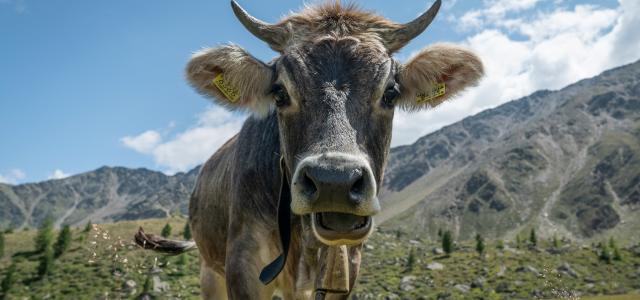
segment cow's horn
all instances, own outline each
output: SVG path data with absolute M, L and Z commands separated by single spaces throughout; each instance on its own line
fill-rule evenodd
M 432 23 L 440 8 L 441 4 L 441 0 L 436 0 L 436 2 L 424 13 L 412 21 L 405 24 L 399 25 L 400 26 L 382 33 L 382 37 L 387 44 L 387 47 L 390 52 L 395 52 L 410 42 L 414 38 L 420 34 Z
M 287 31 L 283 25 L 275 25 L 264 22 L 252 16 L 238 4 L 235 0 L 231 0 L 231 5 L 235 15 L 245 28 L 255 36 L 268 44 L 273 49 L 277 51 L 282 51 L 286 42 L 287 35 Z

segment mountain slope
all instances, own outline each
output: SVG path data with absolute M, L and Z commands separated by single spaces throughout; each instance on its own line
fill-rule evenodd
M 594 78 L 581 81 L 559 91 L 540 91 L 526 97 L 477 114 L 419 139 L 414 144 L 392 148 L 381 194 L 384 209 L 376 222 L 390 228 L 401 228 L 418 236 L 434 237 L 439 228 L 452 228 L 459 238 L 469 238 L 478 233 L 493 237 L 512 236 L 533 227 L 540 229 L 543 235 L 557 234 L 576 239 L 592 238 L 612 234 L 639 240 L 640 228 L 640 99 L 640 62 L 605 72 Z M 49 214 L 60 224 L 83 224 L 88 221 L 104 222 L 166 216 L 176 210 L 186 214 L 190 192 L 193 187 L 199 168 L 172 176 L 144 169 L 104 168 L 63 179 L 13 186 L 0 184 L 0 227 L 36 226 Z
M 382 194 L 385 210 L 380 219 L 386 226 L 406 229 L 418 235 L 434 236 L 439 228 L 451 228 L 462 238 L 470 238 L 477 233 L 497 237 L 516 234 L 531 227 L 536 227 L 546 235 L 557 234 L 579 239 L 592 238 L 612 233 L 622 235 L 640 230 L 640 104 L 640 62 L 605 72 L 595 78 L 584 80 L 558 91 L 539 91 L 529 96 L 480 113 L 419 139 L 415 144 L 393 149 Z M 632 238 L 640 239 L 636 233 Z
M 179 173 L 173 176 L 145 169 L 131 169 L 119 167 L 103 167 L 94 171 L 72 176 L 68 178 L 13 186 L 0 184 L 0 227 L 38 226 L 45 217 L 52 216 L 56 221 L 56 225 L 65 224 L 81 225 L 89 221 L 102 223 L 115 221 L 168 216 L 172 212 L 180 211 L 187 213 L 188 199 L 195 182 L 199 167 L 187 173 Z

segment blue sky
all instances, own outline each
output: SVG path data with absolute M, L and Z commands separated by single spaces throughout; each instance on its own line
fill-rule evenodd
M 227 42 L 238 43 L 260 59 L 269 60 L 275 55 L 268 47 L 245 31 L 232 14 L 228 1 L 172 1 L 0 0 L 0 176 L 0 181 L 13 184 L 63 177 L 91 170 L 104 165 L 151 168 L 169 173 L 187 170 L 206 159 L 225 140 L 237 131 L 245 116 L 229 113 L 213 105 L 192 91 L 183 79 L 183 69 L 193 51 Z M 615 66 L 637 60 L 640 43 L 632 28 L 640 28 L 640 8 L 637 0 L 574 1 L 564 0 L 495 0 L 461 1 L 445 0 L 443 10 L 429 29 L 398 54 L 399 60 L 405 60 L 414 52 L 434 42 L 455 42 L 476 50 L 487 66 L 488 75 L 480 86 L 440 108 L 411 115 L 400 112 L 394 123 L 394 145 L 410 143 L 420 136 L 472 114 L 543 88 L 555 89 Z M 367 9 L 374 10 L 397 22 L 409 21 L 427 8 L 432 1 L 374 1 L 359 1 Z M 240 4 L 257 17 L 273 23 L 283 15 L 302 6 L 302 1 L 261 1 L 239 0 Z

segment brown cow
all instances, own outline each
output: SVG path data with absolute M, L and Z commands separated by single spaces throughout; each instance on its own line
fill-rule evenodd
M 391 56 L 425 30 L 432 21 L 441 5 L 438 0 L 429 10 L 408 24 L 397 24 L 377 15 L 337 3 L 309 7 L 274 24 L 265 23 L 251 16 L 232 0 L 231 5 L 240 22 L 254 35 L 265 42 L 281 55 L 269 63 L 259 61 L 240 47 L 232 44 L 197 52 L 187 66 L 187 79 L 197 91 L 229 109 L 252 112 L 239 133 L 218 150 L 203 166 L 190 202 L 190 224 L 201 258 L 201 281 L 203 297 L 207 299 L 270 299 L 275 292 L 287 299 L 308 299 L 317 288 L 316 296 L 322 298 L 325 292 L 335 292 L 318 281 L 319 271 L 344 262 L 347 274 L 347 295 L 328 294 L 329 297 L 346 298 L 353 287 L 359 269 L 361 246 L 373 229 L 372 217 L 381 209 L 377 198 L 390 145 L 393 115 L 396 108 L 412 111 L 432 108 L 478 82 L 484 73 L 482 63 L 472 52 L 456 46 L 441 44 L 424 48 L 406 63 L 397 62 Z M 166 241 L 141 233 L 137 236 L 140 243 L 160 251 L 176 253 L 196 248 L 193 242 Z

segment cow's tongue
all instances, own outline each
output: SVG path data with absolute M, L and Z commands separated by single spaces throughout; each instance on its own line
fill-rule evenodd
M 351 214 L 331 212 L 326 212 L 324 213 L 319 213 L 318 215 L 320 224 L 327 229 L 332 230 L 338 232 L 349 232 L 361 228 L 367 224 L 368 218 Z

